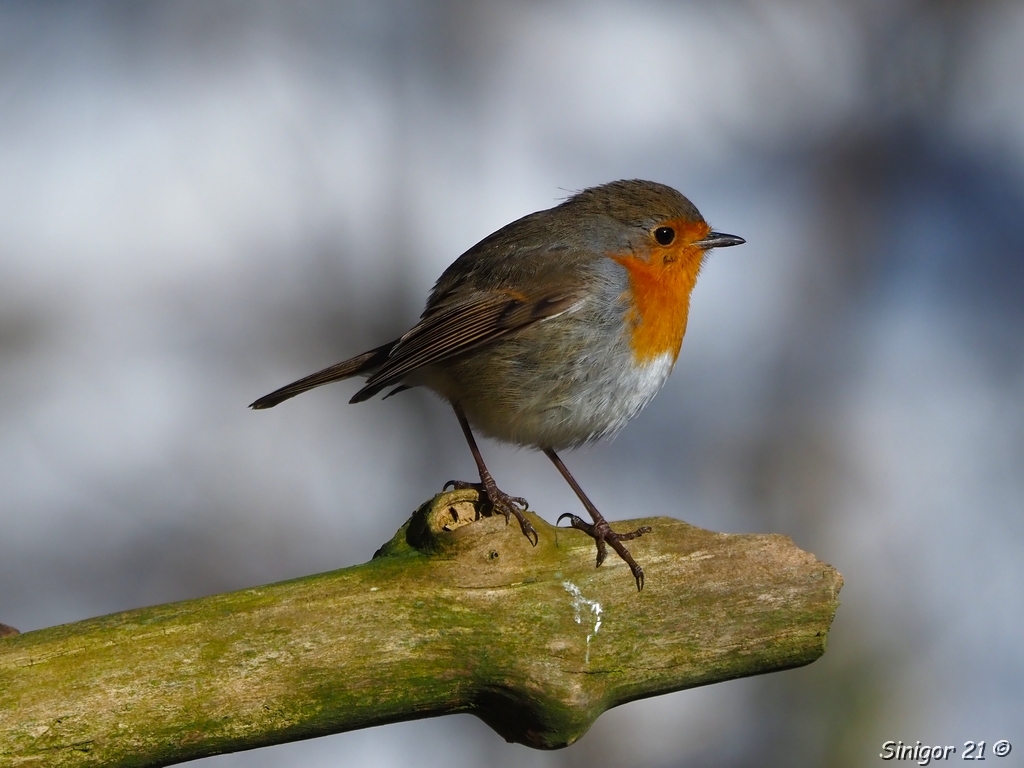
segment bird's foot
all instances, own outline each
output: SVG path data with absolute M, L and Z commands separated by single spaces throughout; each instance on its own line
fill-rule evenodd
M 609 544 L 630 568 L 635 579 L 638 591 L 642 590 L 644 585 L 644 573 L 642 568 L 633 558 L 630 552 L 621 542 L 638 538 L 652 530 L 650 526 L 643 526 L 634 531 L 627 533 L 618 533 L 612 530 L 609 524 L 602 517 L 592 524 L 573 514 L 567 513 L 558 516 L 558 524 L 565 518 L 569 520 L 571 527 L 582 531 L 594 539 L 597 547 L 596 566 L 599 567 L 604 561 L 607 555 L 607 548 Z
M 524 514 L 529 505 L 525 498 L 511 496 L 498 489 L 492 478 L 488 478 L 478 483 L 463 481 L 447 481 L 442 490 L 446 490 L 450 487 L 455 490 L 474 489 L 484 496 L 492 511 L 496 511 L 502 514 L 508 525 L 511 516 L 515 516 L 519 523 L 523 534 L 530 541 L 532 545 L 536 546 L 539 540 L 538 533 Z

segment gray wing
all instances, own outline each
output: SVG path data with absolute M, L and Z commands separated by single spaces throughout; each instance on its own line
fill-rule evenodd
M 371 397 L 383 389 L 399 382 L 412 371 L 482 346 L 506 334 L 567 311 L 578 301 L 577 294 L 563 290 L 547 290 L 531 297 L 514 291 L 495 291 L 477 292 L 464 299 L 429 308 L 420 321 L 398 341 L 381 367 L 353 397 L 350 402 L 360 402 Z

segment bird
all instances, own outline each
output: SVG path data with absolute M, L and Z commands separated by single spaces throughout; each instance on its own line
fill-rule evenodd
M 648 525 L 627 533 L 614 531 L 568 470 L 557 453 L 614 436 L 651 401 L 667 380 L 678 357 L 686 329 L 692 291 L 710 249 L 744 244 L 744 238 L 712 230 L 691 201 L 671 186 L 635 178 L 615 181 L 576 192 L 551 208 L 529 214 L 493 232 L 457 258 L 437 279 L 419 321 L 399 338 L 288 384 L 254 401 L 250 408 L 264 410 L 321 385 L 357 376 L 367 379 L 349 402 L 363 402 L 390 388 L 385 398 L 411 387 L 426 387 L 451 404 L 477 467 L 480 482 L 450 481 L 443 487 L 476 488 L 490 509 L 504 515 L 507 524 L 514 515 L 530 544 L 537 545 L 538 534 L 524 513 L 529 503 L 499 489 L 482 457 L 473 430 L 501 442 L 542 451 L 575 492 L 592 522 L 567 512 L 558 519 L 594 538 L 599 568 L 611 547 L 630 568 L 638 590 L 643 590 L 645 573 L 623 543 L 652 531 Z

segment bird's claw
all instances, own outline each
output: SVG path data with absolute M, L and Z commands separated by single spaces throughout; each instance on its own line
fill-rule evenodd
M 607 555 L 607 546 L 610 545 L 630 568 L 636 582 L 638 591 L 642 591 L 644 584 L 644 573 L 642 567 L 636 563 L 626 547 L 621 544 L 622 541 L 636 539 L 653 529 L 649 526 L 642 526 L 634 531 L 626 533 L 618 533 L 612 530 L 609 524 L 602 519 L 594 523 L 589 523 L 578 516 L 570 513 L 564 513 L 557 518 L 556 525 L 564 519 L 568 519 L 571 527 L 582 531 L 595 540 L 597 550 L 596 559 L 596 567 L 600 567 Z

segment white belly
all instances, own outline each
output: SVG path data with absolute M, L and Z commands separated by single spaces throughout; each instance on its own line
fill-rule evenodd
M 518 445 L 559 450 L 612 436 L 649 403 L 666 381 L 674 365 L 674 355 L 666 353 L 638 366 L 630 353 L 609 355 L 600 360 L 580 360 L 558 379 L 525 375 L 513 392 L 500 392 L 497 387 L 463 388 L 458 399 L 473 426 L 490 437 Z

